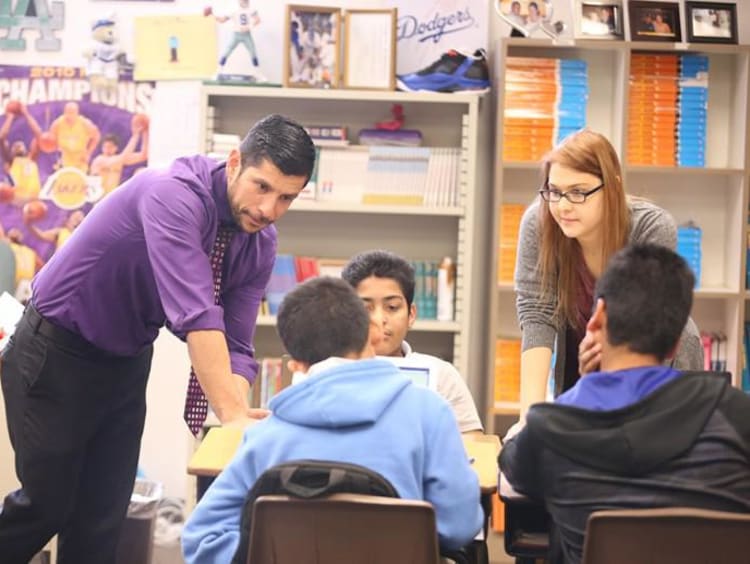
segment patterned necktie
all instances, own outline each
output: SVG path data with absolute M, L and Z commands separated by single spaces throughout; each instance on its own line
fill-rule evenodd
M 195 374 L 191 367 L 190 376 L 185 403 L 184 418 L 190 430 L 196 437 L 199 433 L 207 416 L 208 408 L 208 402 Z M 215 303 L 219 305 L 223 270 L 224 257 L 231 238 L 235 231 L 233 227 L 220 226 L 210 256 L 210 261 L 213 275 Z

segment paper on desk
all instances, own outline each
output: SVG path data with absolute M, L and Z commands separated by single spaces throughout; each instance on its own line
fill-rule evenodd
M 1 351 L 15 330 L 17 324 L 24 312 L 24 306 L 11 295 L 7 292 L 3 292 L 0 296 L 0 332 L 3 336 L 0 339 L 0 349 Z

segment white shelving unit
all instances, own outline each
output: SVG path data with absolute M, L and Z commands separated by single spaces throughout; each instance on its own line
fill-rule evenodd
M 436 355 L 453 362 L 469 383 L 478 406 L 483 402 L 487 328 L 486 287 L 486 266 L 488 257 L 491 190 L 490 171 L 491 144 L 488 111 L 492 110 L 489 99 L 482 95 L 340 90 L 295 89 L 214 85 L 203 85 L 200 122 L 204 124 L 204 151 L 207 147 L 210 118 L 216 131 L 243 135 L 256 120 L 270 113 L 282 113 L 305 125 L 339 124 L 347 127 L 350 140 L 355 144 L 358 132 L 389 116 L 392 103 L 402 104 L 408 128 L 421 130 L 424 146 L 461 147 L 459 206 L 441 208 L 306 201 L 295 201 L 288 213 L 278 221 L 279 253 L 339 259 L 346 259 L 360 251 L 376 248 L 388 249 L 414 260 L 438 260 L 444 256 L 453 256 L 457 265 L 455 321 L 445 322 L 418 319 L 408 338 L 416 350 Z M 283 352 L 275 331 L 275 317 L 259 316 L 255 341 L 257 357 L 277 356 Z
M 587 60 L 590 91 L 587 110 L 587 126 L 607 136 L 620 155 L 624 170 L 626 192 L 649 199 L 670 211 L 679 225 L 692 219 L 703 229 L 701 282 L 695 294 L 693 316 L 701 331 L 720 332 L 727 336 L 726 350 L 727 368 L 732 372 L 734 385 L 740 384 L 742 365 L 744 320 L 750 316 L 750 294 L 745 287 L 748 196 L 750 181 L 748 98 L 750 91 L 750 46 L 681 44 L 611 41 L 567 41 L 558 45 L 551 41 L 508 38 L 499 41 L 496 51 L 496 132 L 495 154 L 502 156 L 504 91 L 504 62 L 507 57 L 548 57 Z M 699 53 L 709 57 L 709 96 L 707 118 L 706 168 L 699 168 L 628 165 L 626 158 L 630 62 L 631 54 L 640 52 Z M 497 211 L 502 203 L 531 204 L 540 182 L 539 163 L 504 162 L 499 157 L 495 162 L 495 209 L 493 233 L 498 233 L 500 217 Z M 493 244 L 490 280 L 494 289 L 491 300 L 490 338 L 520 338 L 512 283 L 497 284 L 498 248 Z M 488 419 L 518 412 L 518 404 L 495 404 L 493 390 L 494 377 L 492 371 L 488 379 L 487 406 Z M 494 347 L 488 347 L 488 367 L 494 366 Z

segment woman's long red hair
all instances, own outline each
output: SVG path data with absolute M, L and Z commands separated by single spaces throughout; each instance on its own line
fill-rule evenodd
M 601 194 L 604 199 L 602 223 L 601 253 L 603 269 L 610 257 L 627 243 L 630 227 L 629 213 L 622 181 L 622 173 L 620 163 L 613 146 L 604 136 L 588 129 L 583 129 L 567 137 L 545 156 L 542 166 L 542 175 L 546 186 L 551 165 L 555 163 L 599 177 L 603 183 Z M 581 329 L 577 313 L 577 293 L 580 283 L 580 267 L 583 257 L 580 245 L 577 240 L 565 236 L 551 214 L 548 202 L 541 200 L 539 209 L 540 239 L 539 265 L 541 273 L 543 292 L 556 294 L 557 299 L 556 316 L 561 325 L 568 324 L 574 328 Z

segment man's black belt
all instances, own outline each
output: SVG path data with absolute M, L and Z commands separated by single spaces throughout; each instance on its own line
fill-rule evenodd
M 96 346 L 81 336 L 69 330 L 54 324 L 44 319 L 32 305 L 28 304 L 25 312 L 24 317 L 30 324 L 35 333 L 41 334 L 64 348 L 70 349 L 82 355 L 100 357 L 112 357 L 116 356 Z

